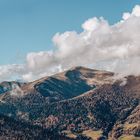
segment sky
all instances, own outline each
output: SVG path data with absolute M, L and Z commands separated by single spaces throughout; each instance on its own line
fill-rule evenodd
M 123 12 L 127 11 L 130 12 L 135 5 L 140 3 L 140 1 L 134 0 L 105 0 L 107 1 L 99 0 L 0 0 L 0 59 L 0 65 L 3 65 L 24 62 L 26 54 L 30 52 L 35 52 L 53 49 L 54 46 L 52 42 L 52 38 L 57 32 L 61 33 L 67 31 L 75 30 L 80 33 L 81 29 L 81 24 L 87 19 L 95 16 L 98 17 L 102 16 L 109 21 L 110 25 L 120 20 Z
M 0 81 L 18 79 L 27 81 L 31 81 L 47 75 L 50 75 L 62 71 L 71 67 L 80 65 L 90 67 L 97 69 L 102 69 L 125 74 L 140 74 L 139 68 L 134 68 L 139 66 L 140 56 L 140 40 L 139 42 L 140 34 L 140 0 L 105 0 L 107 1 L 99 0 L 11 0 L 0 0 Z

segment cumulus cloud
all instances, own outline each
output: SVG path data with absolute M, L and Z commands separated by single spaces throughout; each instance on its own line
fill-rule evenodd
M 123 19 L 125 20 L 133 16 L 138 17 L 140 17 L 140 5 L 137 5 L 133 8 L 132 13 L 126 12 L 123 14 Z
M 13 78 L 13 79 L 16 78 L 20 77 L 23 73 L 25 73 L 26 70 L 24 64 L 18 65 L 20 64 L 11 64 L 13 65 L 8 65 L 0 66 L 0 81 L 5 80 L 11 79 L 10 80 Z
M 32 52 L 27 55 L 26 59 L 26 63 L 22 65 L 18 65 L 0 66 L 0 76 L 3 79 L 9 78 L 9 77 L 17 74 L 22 76 L 21 77 L 26 80 L 30 80 L 55 73 L 71 67 L 80 65 L 90 67 L 97 69 L 103 69 L 113 71 L 119 73 L 126 74 L 140 74 L 139 64 L 140 60 L 140 6 L 136 5 L 133 9 L 131 13 L 127 12 L 123 13 L 122 19 L 113 25 L 110 25 L 107 20 L 102 17 L 99 18 L 95 17 L 91 18 L 86 21 L 81 25 L 83 30 L 80 34 L 75 31 L 67 31 L 61 34 L 57 32 L 52 39 L 56 50 L 37 52 Z

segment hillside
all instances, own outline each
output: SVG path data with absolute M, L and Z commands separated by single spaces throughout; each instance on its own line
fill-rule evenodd
M 20 87 L 24 85 L 26 83 L 22 83 L 14 81 L 8 82 L 9 81 L 5 81 L 1 83 L 0 84 L 0 94 L 10 91 L 14 88 L 16 87 L 14 86 L 19 86 Z
M 73 140 L 68 138 L 67 138 L 64 136 L 59 135 L 58 133 L 54 131 L 52 132 L 46 129 L 42 129 L 44 128 L 38 126 L 32 125 L 28 123 L 23 122 L 12 119 L 6 116 L 0 115 L 0 140 L 13 140 L 17 139 L 26 140 L 36 139 L 43 140 Z
M 29 117 L 34 119 L 38 117 L 40 114 L 41 109 L 42 111 L 42 107 L 50 105 L 50 103 L 57 102 L 63 100 L 69 99 L 80 95 L 105 83 L 108 83 L 110 79 L 109 78 L 113 76 L 113 73 L 108 72 L 104 71 L 100 71 L 89 69 L 82 67 L 77 67 L 69 70 L 49 77 L 45 77 L 38 80 L 30 83 L 26 83 L 25 85 L 21 86 L 17 86 L 12 90 L 11 91 L 1 95 L 0 98 L 1 104 L 1 108 L 0 113 L 12 116 L 17 116 L 17 113 L 18 114 L 24 118 L 25 114 L 29 113 Z M 37 109 L 38 111 L 35 110 Z
M 15 118 L 24 122 L 29 123 L 32 125 L 36 125 L 44 129 L 53 130 L 58 132 L 68 137 L 76 139 L 108 139 L 115 140 L 119 139 L 123 140 L 128 139 L 140 139 L 140 76 L 129 76 L 122 78 L 116 79 L 113 73 L 105 71 L 94 70 L 82 67 L 76 67 L 71 69 L 55 75 L 49 77 L 45 77 L 35 81 L 19 86 L 12 90 L 4 93 L 0 95 L 0 113 L 11 118 Z

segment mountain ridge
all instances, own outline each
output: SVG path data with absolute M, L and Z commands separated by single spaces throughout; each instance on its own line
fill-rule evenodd
M 52 76 L 48 76 L 32 82 L 19 86 L 13 90 L 7 92 L 0 95 L 1 102 L 0 103 L 0 113 L 10 117 L 11 118 L 15 118 L 22 121 L 29 122 L 33 125 L 37 125 L 46 129 L 56 130 L 63 135 L 77 139 L 80 137 L 84 139 L 89 138 L 89 134 L 91 139 L 98 138 L 103 139 L 110 139 L 115 140 L 120 139 L 126 136 L 129 137 L 140 137 L 140 126 L 135 124 L 140 123 L 139 113 L 140 115 L 139 103 L 140 105 L 140 76 L 126 76 L 122 78 L 116 78 L 116 75 L 114 73 L 106 71 L 94 70 L 82 67 L 75 67 L 63 72 L 56 74 Z M 18 92 L 14 95 L 13 92 Z

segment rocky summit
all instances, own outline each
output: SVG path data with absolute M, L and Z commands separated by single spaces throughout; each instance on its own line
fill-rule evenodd
M 0 83 L 0 139 L 4 140 L 11 139 L 15 139 L 24 140 L 28 139 L 49 140 L 119 140 L 140 140 L 140 76 L 129 75 L 124 77 L 114 73 L 106 71 L 98 70 L 91 69 L 83 67 L 75 67 L 60 73 L 50 76 L 44 77 L 35 81 L 27 83 L 13 82 L 4 82 Z

